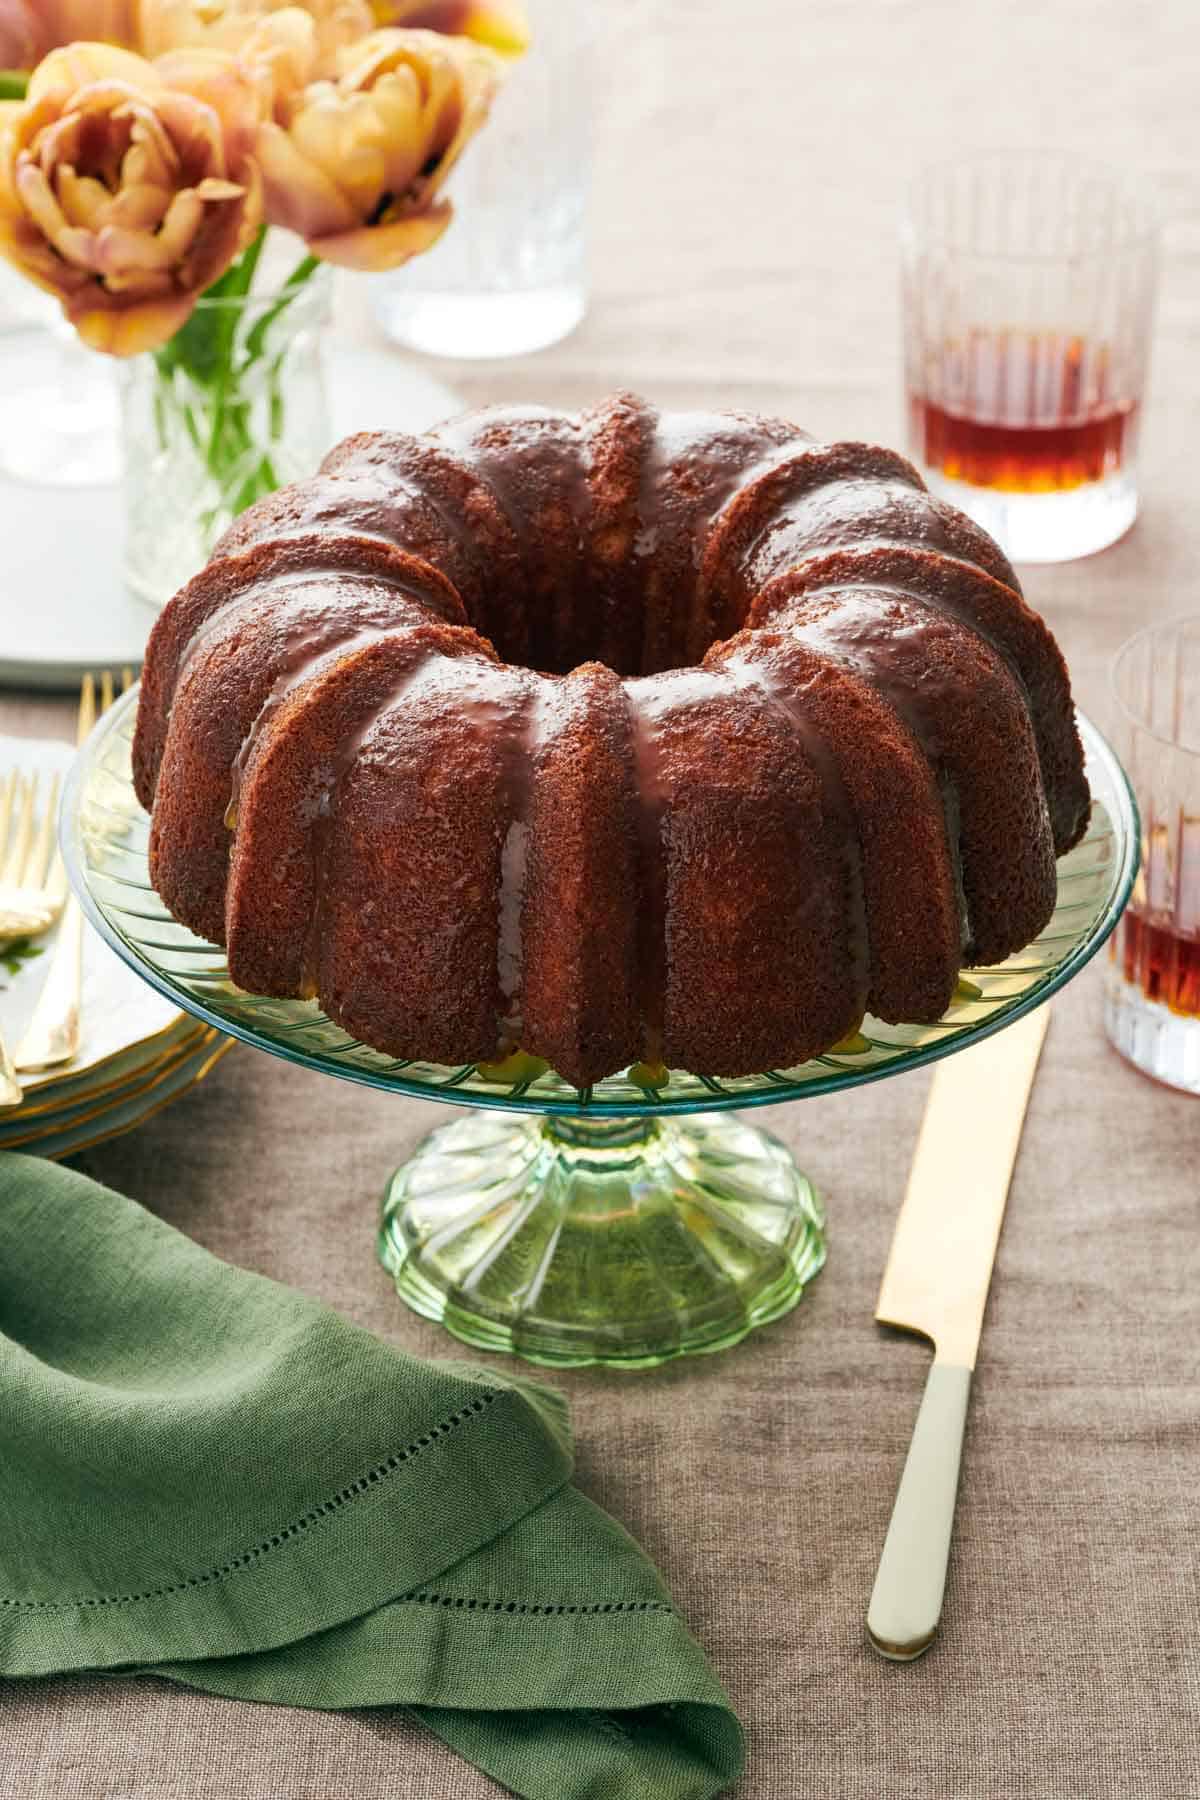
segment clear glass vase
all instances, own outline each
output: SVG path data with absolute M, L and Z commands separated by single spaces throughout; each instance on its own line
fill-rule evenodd
M 121 371 L 125 517 L 124 574 L 133 596 L 159 609 L 206 561 L 216 541 L 239 513 L 261 496 L 313 472 L 329 446 L 330 430 L 321 352 L 321 334 L 331 311 L 332 273 L 322 266 L 295 283 L 264 292 L 201 298 L 188 324 L 161 350 L 134 358 Z

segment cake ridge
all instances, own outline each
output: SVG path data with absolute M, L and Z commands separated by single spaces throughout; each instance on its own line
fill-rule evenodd
M 720 668 L 736 684 L 763 692 L 771 705 L 780 711 L 798 735 L 806 756 L 816 764 L 838 825 L 843 846 L 849 896 L 848 932 L 852 956 L 852 974 L 856 992 L 861 992 L 865 1014 L 871 982 L 871 947 L 866 908 L 863 850 L 856 817 L 839 762 L 826 735 L 769 667 L 749 663 L 739 654 L 736 637 L 720 647 Z
M 497 1041 L 501 1052 L 519 1049 L 523 1021 L 521 1012 L 524 968 L 523 921 L 528 871 L 531 804 L 535 763 L 543 738 L 542 719 L 547 678 L 532 676 L 521 684 L 521 705 L 505 721 L 498 753 L 502 763 L 508 824 L 500 850 L 500 879 L 497 900 Z
M 670 790 L 662 717 L 653 715 L 656 704 L 665 712 L 674 700 L 690 697 L 679 693 L 680 684 L 690 684 L 692 698 L 711 694 L 716 678 L 702 670 L 671 670 L 659 676 L 630 677 L 621 683 L 629 722 L 634 772 L 639 855 L 638 860 L 640 903 L 638 923 L 638 962 L 643 1031 L 640 1059 L 649 1064 L 660 1064 L 663 1056 L 670 961 L 668 938 L 668 898 L 669 892 L 668 841 Z M 650 683 L 656 683 L 652 694 L 646 693 Z
M 954 811 L 947 818 L 948 841 L 958 840 L 957 860 L 964 906 L 964 959 L 969 964 L 999 961 L 1043 929 L 1055 905 L 1053 840 L 1041 782 L 1036 745 L 1026 706 L 1005 663 L 980 635 L 914 593 L 888 595 L 891 618 L 869 603 L 872 589 L 840 590 L 824 596 L 825 611 L 815 607 L 789 621 L 789 629 L 834 658 L 845 657 L 863 671 L 920 742 L 936 772 L 944 775 Z M 987 705 L 976 706 L 970 719 L 973 751 L 986 733 L 1006 775 L 1016 774 L 1015 787 L 1033 800 L 1019 834 L 1009 834 L 1008 855 L 1027 868 L 1029 891 L 1016 926 L 1001 927 L 995 907 L 983 908 L 978 865 L 985 860 L 989 828 L 978 796 L 996 785 L 986 759 L 961 755 L 965 737 L 946 728 L 961 690 L 961 664 L 931 678 L 930 667 L 954 653 L 954 640 L 979 663 L 990 663 Z M 896 654 L 898 644 L 926 655 L 915 680 Z M 897 625 L 896 611 L 916 614 L 898 630 L 884 631 L 885 624 Z M 970 767 L 970 780 L 965 782 L 958 770 Z
M 748 622 L 759 625 L 786 611 L 795 601 L 868 587 L 874 592 L 916 596 L 980 635 L 1006 664 L 1029 703 L 1046 795 L 1062 802 L 1050 807 L 1056 853 L 1062 855 L 1076 844 L 1086 828 L 1088 814 L 1086 788 L 1082 781 L 1082 754 L 1071 708 L 1069 679 L 1062 656 L 1044 624 L 1019 593 L 975 563 L 921 546 L 886 543 L 854 546 L 812 558 L 767 582 L 754 601 Z

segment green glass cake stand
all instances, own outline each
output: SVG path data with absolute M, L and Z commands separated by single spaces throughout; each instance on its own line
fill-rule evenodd
M 1045 1001 L 1095 954 L 1115 924 L 1135 878 L 1138 837 L 1135 805 L 1119 763 L 1096 730 L 1081 720 L 1094 805 L 1088 837 L 1059 864 L 1058 908 L 1039 940 L 1001 966 L 971 971 L 936 1025 L 886 1026 L 868 1017 L 858 1035 L 804 1066 L 724 1080 L 641 1066 L 579 1090 L 529 1058 L 452 1068 L 386 1057 L 349 1037 L 310 1002 L 272 1000 L 240 991 L 230 980 L 223 952 L 174 922 L 149 882 L 148 820 L 135 799 L 130 771 L 136 689 L 103 717 L 78 759 L 64 802 L 63 842 L 69 873 L 86 913 L 114 950 L 148 982 L 199 1018 L 267 1052 L 357 1083 L 471 1109 L 431 1134 L 392 1179 L 385 1196 L 378 1251 L 406 1303 L 469 1343 L 548 1364 L 653 1365 L 682 1354 L 719 1350 L 792 1307 L 825 1258 L 823 1213 L 813 1188 L 783 1145 L 736 1114 L 742 1109 L 813 1097 L 899 1073 L 967 1047 Z

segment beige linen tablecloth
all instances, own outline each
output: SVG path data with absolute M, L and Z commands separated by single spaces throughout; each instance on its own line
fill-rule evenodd
M 922 1074 L 775 1111 L 764 1121 L 793 1147 L 829 1198 L 830 1262 L 798 1311 L 730 1353 L 646 1375 L 563 1374 L 581 1436 L 582 1486 L 627 1525 L 656 1559 L 749 1726 L 751 1761 L 738 1800 L 1194 1800 L 1200 1792 L 1197 1297 L 1200 1292 L 1200 1105 L 1143 1081 L 1104 1046 L 1099 1029 L 1100 970 L 1095 966 L 1058 1000 L 1011 1197 L 975 1391 L 942 1641 L 915 1667 L 884 1665 L 865 1644 L 863 1613 L 928 1360 L 919 1343 L 877 1330 L 871 1310 L 928 1083 Z M 1061 636 L 1082 702 L 1103 717 L 1106 659 L 1136 624 L 1200 603 L 1196 446 L 1200 438 L 1200 18 L 1190 0 L 1145 9 L 1110 0 L 999 4 L 745 0 L 609 0 L 600 17 L 602 82 L 593 312 L 574 340 L 539 358 L 449 371 L 468 397 L 579 404 L 626 383 L 667 404 L 737 404 L 786 413 L 821 434 L 899 437 L 893 210 L 905 174 L 924 159 L 974 146 L 1047 142 L 1135 165 L 1157 189 L 1170 223 L 1152 397 L 1144 431 L 1145 512 L 1126 542 L 1091 562 L 1028 572 L 1027 590 Z M 447 1111 L 365 1092 L 238 1048 L 201 1089 L 138 1133 L 78 1159 L 87 1172 L 147 1202 L 221 1256 L 305 1288 L 416 1353 L 447 1354 L 451 1341 L 400 1308 L 372 1255 L 375 1209 L 386 1174 Z M 498 1789 L 401 1716 L 285 1714 L 121 1678 L 12 1685 L 0 1691 L 0 1792 L 9 1800 L 370 1800 L 480 1800 Z M 68 734 L 67 708 L 3 696 L 0 730 Z

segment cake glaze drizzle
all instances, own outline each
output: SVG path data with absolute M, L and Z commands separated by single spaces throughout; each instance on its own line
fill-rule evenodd
M 719 667 L 737 688 L 759 692 L 783 716 L 820 778 L 828 814 L 833 820 L 844 870 L 848 900 L 847 933 L 855 991 L 862 995 L 864 1013 L 871 980 L 871 947 L 868 927 L 862 847 L 856 815 L 837 759 L 828 741 L 806 709 L 800 696 L 783 682 L 769 664 L 751 662 L 736 654 L 724 657 Z

